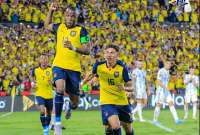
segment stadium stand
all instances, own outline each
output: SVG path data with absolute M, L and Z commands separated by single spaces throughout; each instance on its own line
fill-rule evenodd
M 148 80 L 155 80 L 157 71 L 162 64 L 162 59 L 169 57 L 174 61 L 173 74 L 175 74 L 174 81 L 172 83 L 172 89 L 178 89 L 179 93 L 184 87 L 182 77 L 187 70 L 189 65 L 195 65 L 199 70 L 199 63 L 198 65 L 200 51 L 198 46 L 199 42 L 199 11 L 200 6 L 198 1 L 194 0 L 190 2 L 193 9 L 191 13 L 184 13 L 177 17 L 174 12 L 176 8 L 172 7 L 170 10 L 167 4 L 159 3 L 154 0 L 140 0 L 132 1 L 126 0 L 118 2 L 111 0 L 102 0 L 98 1 L 88 0 L 89 1 L 81 0 L 60 0 L 61 5 L 58 11 L 54 15 L 54 22 L 58 23 L 63 22 L 62 14 L 65 6 L 68 4 L 72 4 L 76 7 L 76 11 L 79 16 L 78 21 L 80 25 L 84 25 L 88 30 L 90 34 L 92 55 L 91 57 L 83 56 L 82 61 L 83 68 L 82 72 L 85 73 L 95 61 L 102 61 L 102 50 L 109 44 L 113 43 L 119 45 L 121 50 L 120 58 L 127 63 L 130 67 L 133 67 L 134 60 L 141 58 L 145 59 L 145 67 L 148 72 Z M 25 81 L 25 77 L 30 75 L 31 70 L 38 65 L 37 58 L 43 53 L 47 53 L 52 61 L 55 53 L 54 47 L 55 43 L 55 38 L 53 34 L 43 29 L 43 23 L 46 17 L 50 3 L 48 0 L 0 0 L 0 60 L 1 92 L 7 93 L 6 95 L 10 95 L 12 90 L 16 88 Z M 153 85 L 157 82 L 151 81 Z M 195 74 L 199 74 L 198 69 Z M 6 96 L 4 94 L 0 94 L 0 96 Z

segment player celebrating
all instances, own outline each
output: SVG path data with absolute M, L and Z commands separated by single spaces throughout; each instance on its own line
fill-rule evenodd
M 32 73 L 32 76 L 36 83 L 36 100 L 38 107 L 40 111 L 40 118 L 43 128 L 44 135 L 48 135 L 49 131 L 49 126 L 51 119 L 51 114 L 53 106 L 53 94 L 52 89 L 53 91 L 52 84 L 52 70 L 49 66 L 48 68 L 48 57 L 45 55 L 41 55 L 39 60 L 40 66 L 34 69 Z
M 185 100 L 184 112 L 185 111 L 184 119 L 187 119 L 188 117 L 188 105 L 190 102 L 191 101 L 192 101 L 193 107 L 193 119 L 196 119 L 197 105 L 197 89 L 199 86 L 199 80 L 198 75 L 197 77 L 194 73 L 195 69 L 195 67 L 191 66 L 189 68 L 189 74 L 186 74 L 184 78 L 184 84 L 186 85 Z
M 148 86 L 147 88 L 146 73 L 146 71 L 142 69 L 143 67 L 143 63 L 145 63 L 141 60 L 138 60 L 136 63 L 136 69 L 133 70 L 132 75 L 132 81 L 134 85 L 135 83 L 136 91 L 136 96 L 137 104 L 136 108 L 132 111 L 133 119 L 135 119 L 134 115 L 135 115 L 136 111 L 137 113 L 138 111 L 139 119 L 140 122 L 144 122 L 145 121 L 142 116 L 142 111 L 143 107 L 147 104 L 147 93 L 149 96 L 150 92 L 148 88 L 147 90 Z
M 113 45 L 108 45 L 105 50 L 104 55 L 106 61 L 102 62 L 98 62 L 93 66 L 93 70 L 91 76 L 86 77 L 83 81 L 83 83 L 94 77 L 94 76 L 98 78 L 100 83 L 100 100 L 102 116 L 103 124 L 105 125 L 105 129 L 106 135 L 121 135 L 121 124 L 124 128 L 127 135 L 132 135 L 134 134 L 132 126 L 131 107 L 128 102 L 127 96 L 126 95 L 126 91 L 128 91 L 132 92 L 133 90 L 131 79 L 129 77 L 127 68 L 123 62 L 116 59 L 118 59 L 119 48 L 117 46 Z
M 79 99 L 79 84 L 81 79 L 80 76 L 81 67 L 80 62 L 80 58 L 81 54 L 89 55 L 89 49 L 90 47 L 88 46 L 89 40 L 88 34 L 85 28 L 76 25 L 76 13 L 74 8 L 70 6 L 67 7 L 64 13 L 64 17 L 65 23 L 57 24 L 55 24 L 51 23 L 53 13 L 57 8 L 58 7 L 56 3 L 52 3 L 50 7 L 50 9 L 45 22 L 45 28 L 52 31 L 56 34 L 57 40 L 56 51 L 56 55 L 53 64 L 53 73 L 54 81 L 56 86 L 55 105 L 55 134 L 57 135 L 61 135 L 62 131 L 60 127 L 61 123 L 61 115 L 63 104 L 63 93 L 65 89 L 68 94 L 69 94 L 70 101 L 69 105 L 68 110 L 66 113 L 66 119 L 67 117 L 68 119 L 71 114 L 71 109 L 75 109 L 78 107 Z
M 167 60 L 165 61 L 164 62 L 164 67 L 159 70 L 157 76 L 157 83 L 158 87 L 157 85 L 156 98 L 156 105 L 154 113 L 154 121 L 156 124 L 160 113 L 160 108 L 163 103 L 166 102 L 169 104 L 169 108 L 171 112 L 176 124 L 179 124 L 183 122 L 180 120 L 179 120 L 176 110 L 174 106 L 172 97 L 169 89 L 168 86 L 169 81 L 170 77 L 169 70 L 171 66 L 171 62 Z

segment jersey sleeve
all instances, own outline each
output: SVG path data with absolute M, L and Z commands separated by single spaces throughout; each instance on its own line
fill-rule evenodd
M 98 76 L 97 71 L 98 65 L 100 64 L 96 63 L 93 65 L 92 73 L 96 75 L 97 76 Z
M 30 73 L 32 77 L 35 77 L 35 69 L 34 67 L 31 71 L 31 73 Z
M 53 29 L 52 33 L 56 35 L 58 30 L 58 28 L 60 24 L 60 23 L 56 24 L 53 24 Z
M 199 77 L 197 76 L 196 75 L 194 79 L 195 81 L 195 82 L 199 88 Z
M 162 80 L 163 76 L 163 74 L 162 70 L 159 70 L 157 76 L 157 80 L 163 81 Z
M 131 74 L 131 78 L 135 78 L 136 76 L 136 70 L 133 70 Z
M 188 76 L 187 73 L 184 77 L 184 83 L 185 85 L 188 80 Z
M 131 79 L 128 68 L 127 66 L 124 66 L 122 76 L 123 74 L 123 80 L 126 82 L 130 81 Z
M 80 40 L 81 44 L 87 43 L 91 42 L 90 41 L 89 35 L 87 31 L 83 26 L 81 29 L 80 36 Z

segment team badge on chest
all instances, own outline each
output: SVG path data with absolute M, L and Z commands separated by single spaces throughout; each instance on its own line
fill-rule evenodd
M 70 34 L 70 36 L 74 37 L 75 35 L 76 37 L 76 31 L 71 31 Z
M 119 72 L 117 70 L 115 73 L 114 71 L 114 76 L 115 78 L 119 77 Z
M 50 74 L 50 72 L 48 71 L 46 71 L 46 75 L 49 76 Z

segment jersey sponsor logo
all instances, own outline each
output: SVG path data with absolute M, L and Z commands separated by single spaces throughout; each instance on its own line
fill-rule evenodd
M 70 36 L 74 37 L 75 35 L 76 37 L 76 31 L 71 31 L 70 34 Z
M 119 77 L 119 72 L 117 70 L 115 73 L 114 71 L 114 76 L 115 78 Z
M 49 76 L 50 74 L 50 72 L 48 71 L 46 71 L 46 75 Z

